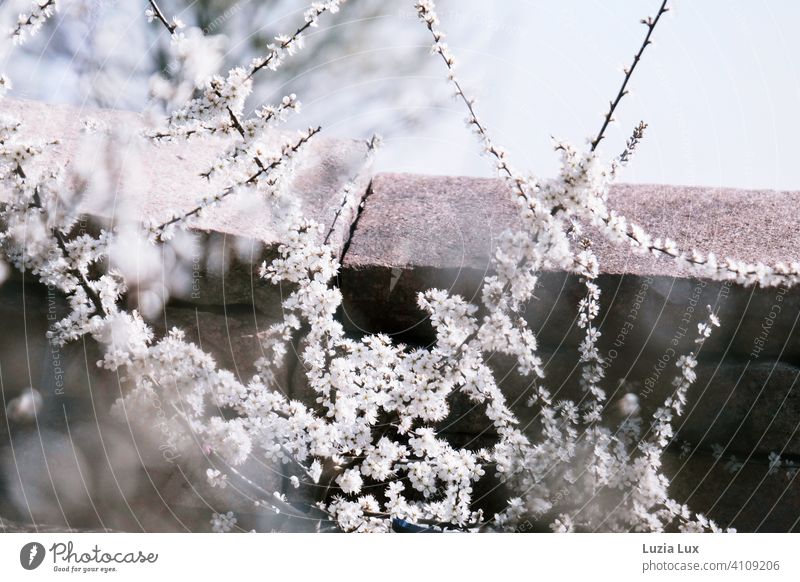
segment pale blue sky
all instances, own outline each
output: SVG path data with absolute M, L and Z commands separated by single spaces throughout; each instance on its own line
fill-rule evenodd
M 631 130 L 640 119 L 650 124 L 646 140 L 622 179 L 627 181 L 785 189 L 800 189 L 800 144 L 800 67 L 799 2 L 795 0 L 672 0 L 673 12 L 659 24 L 650 47 L 630 86 L 632 94 L 626 98 L 602 148 L 606 155 L 618 154 Z M 442 25 L 458 58 L 463 85 L 478 98 L 478 109 L 500 143 L 508 148 L 516 165 L 544 176 L 556 170 L 550 135 L 580 143 L 598 130 L 604 111 L 645 32 L 639 19 L 656 11 L 660 0 L 439 0 Z M 463 127 L 464 111 L 449 97 L 442 68 L 426 53 L 430 38 L 417 21 L 411 0 L 350 0 L 373 2 L 382 12 L 372 20 L 352 20 L 359 12 L 345 8 L 316 32 L 323 35 L 330 24 L 347 31 L 349 42 L 326 51 L 316 66 L 290 81 L 270 88 L 262 97 L 269 100 L 296 89 L 305 105 L 305 116 L 297 124 L 321 123 L 329 133 L 344 136 L 365 135 L 372 127 L 385 135 L 387 146 L 378 163 L 379 169 L 425 173 L 489 175 L 490 168 Z M 141 73 L 149 43 L 140 2 L 108 3 L 110 14 L 92 42 L 113 38 L 121 68 L 104 89 L 120 93 L 115 103 L 121 108 L 135 108 L 146 98 L 147 76 Z M 63 102 L 75 101 L 80 91 L 77 61 L 49 60 L 61 37 L 44 35 L 41 51 L 14 57 L 3 64 L 16 83 L 18 95 Z M 267 11 L 277 29 L 286 29 L 296 22 L 308 0 L 288 0 Z M 423 124 L 404 129 L 391 121 L 395 116 L 428 111 Z M 241 43 L 261 22 L 248 22 L 232 31 L 232 43 Z M 356 27 L 377 26 L 378 34 L 362 36 Z M 70 39 L 87 41 L 79 25 Z M 384 98 L 364 99 L 368 90 Z M 375 67 L 375 58 L 388 65 Z

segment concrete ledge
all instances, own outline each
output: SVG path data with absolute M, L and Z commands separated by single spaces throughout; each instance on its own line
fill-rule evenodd
M 389 332 L 420 341 L 430 341 L 432 332 L 416 304 L 416 292 L 432 287 L 446 288 L 471 300 L 478 299 L 481 280 L 489 270 L 495 242 L 502 231 L 518 227 L 514 209 L 500 180 L 386 174 L 375 177 L 349 244 L 340 283 L 346 298 L 345 316 L 354 330 Z M 622 328 L 626 328 L 626 343 L 660 350 L 678 335 L 677 350 L 691 350 L 695 325 L 705 314 L 705 305 L 720 303 L 724 325 L 705 346 L 705 351 L 745 357 L 757 351 L 759 357 L 800 358 L 800 337 L 792 331 L 800 309 L 800 294 L 795 290 L 749 288 L 697 279 L 665 259 L 634 254 L 628 247 L 611 245 L 598 234 L 587 230 L 600 261 L 601 317 L 605 334 L 600 346 L 609 351 Z M 610 205 L 649 229 L 656 236 L 672 235 L 680 245 L 752 261 L 776 262 L 800 257 L 800 192 L 753 191 L 667 186 L 619 185 L 610 193 Z M 544 344 L 550 347 L 577 346 L 582 336 L 572 324 L 576 305 L 584 292 L 575 277 L 553 272 L 542 274 L 538 299 L 529 305 L 526 316 Z M 770 331 L 756 344 L 766 320 Z M 781 313 L 769 317 L 777 303 Z
M 211 165 L 229 140 L 222 138 L 204 137 L 158 145 L 148 144 L 137 150 L 129 143 L 130 150 L 122 152 L 120 174 L 131 172 L 136 182 L 110 184 L 114 191 L 105 194 L 113 201 L 120 194 L 137 194 L 135 199 L 116 200 L 117 205 L 131 203 L 143 218 L 159 218 L 174 210 L 190 210 L 203 196 L 216 194 L 225 186 L 216 181 L 209 181 L 201 176 Z M 333 247 L 341 248 L 348 236 L 352 215 L 333 220 L 341 204 L 341 188 L 349 178 L 360 178 L 362 193 L 369 179 L 364 162 L 367 147 L 363 141 L 338 139 L 317 135 L 302 152 L 303 164 L 299 167 L 292 185 L 292 193 L 301 204 L 305 215 L 334 230 Z M 26 101 L 3 99 L 0 103 L 0 115 L 9 115 L 23 122 L 25 138 L 46 141 L 57 139 L 59 144 L 47 148 L 43 163 L 65 168 L 77 160 L 82 167 L 103 167 L 108 152 L 94 151 L 94 157 L 86 159 L 87 150 L 81 149 L 84 120 L 94 120 L 102 130 L 119 130 L 130 135 L 147 127 L 145 120 L 136 113 L 91 109 L 84 109 Z M 272 209 L 265 200 L 255 200 L 246 204 L 224 203 L 197 224 L 199 229 L 256 240 L 271 245 L 279 242 Z M 108 217 L 109 209 L 105 207 L 98 208 L 95 201 L 89 199 L 86 210 Z M 287 138 L 294 139 L 294 134 L 287 132 L 275 132 L 270 138 L 275 144 Z
M 381 174 L 374 177 L 368 199 L 350 243 L 346 265 L 350 267 L 371 266 L 485 270 L 489 265 L 497 236 L 505 230 L 519 228 L 515 208 L 501 180 L 464 177 Z M 774 262 L 800 258 L 800 215 L 796 210 L 800 202 L 800 192 L 759 191 L 681 186 L 617 184 L 609 193 L 609 206 L 643 226 L 655 236 L 669 236 L 686 248 L 695 248 L 748 261 Z M 670 261 L 632 253 L 629 248 L 610 244 L 595 232 L 588 231 L 604 275 L 686 277 L 690 275 Z

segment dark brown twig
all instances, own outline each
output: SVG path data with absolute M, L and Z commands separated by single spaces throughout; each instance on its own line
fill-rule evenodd
M 163 12 L 155 0 L 149 0 L 149 3 L 153 11 L 155 17 L 166 27 L 170 34 L 174 34 L 174 33 L 177 28 L 177 24 L 171 24 L 166 18 Z
M 624 69 L 624 77 L 623 82 L 614 100 L 609 103 L 609 110 L 605 115 L 603 123 L 600 130 L 597 135 L 591 143 L 591 151 L 594 151 L 605 136 L 605 132 L 613 119 L 613 115 L 623 97 L 628 93 L 627 86 L 637 65 L 641 59 L 646 47 L 652 43 L 650 39 L 652 34 L 662 15 L 669 11 L 668 0 L 663 1 L 655 17 L 649 17 L 640 21 L 647 26 L 647 33 L 641 46 L 636 54 L 630 67 Z

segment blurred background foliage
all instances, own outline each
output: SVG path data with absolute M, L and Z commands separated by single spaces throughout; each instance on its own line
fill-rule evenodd
M 290 58 L 280 70 L 257 77 L 251 108 L 279 100 L 283 94 L 296 93 L 306 107 L 306 115 L 296 120 L 298 125 L 321 123 L 333 132 L 352 137 L 366 135 L 375 130 L 386 133 L 417 123 L 427 115 L 421 103 L 429 101 L 419 86 L 401 80 L 417 77 L 436 65 L 432 60 L 419 58 L 426 47 L 425 31 L 415 26 L 397 26 L 398 18 L 414 23 L 413 4 L 378 0 L 359 0 L 346 3 L 339 14 L 323 18 L 320 26 L 306 33 L 306 48 Z M 6 68 L 15 85 L 14 96 L 84 106 L 136 110 L 159 109 L 150 94 L 155 76 L 169 78 L 175 66 L 169 38 L 162 27 L 145 19 L 146 2 L 114 0 L 62 0 L 60 12 L 33 42 L 5 56 Z M 202 51 L 211 71 L 223 73 L 260 55 L 277 34 L 293 32 L 302 21 L 302 15 L 309 3 L 305 0 L 162 0 L 160 4 L 166 15 L 174 15 L 187 25 L 186 35 L 195 37 L 202 32 L 203 42 L 193 43 L 193 50 Z M 6 0 L 0 7 L 2 22 L 13 22 L 16 14 L 24 9 L 28 0 Z

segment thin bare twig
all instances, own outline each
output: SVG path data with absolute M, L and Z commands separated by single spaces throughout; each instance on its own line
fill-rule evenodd
M 462 101 L 468 112 L 469 123 L 474 126 L 486 146 L 487 152 L 495 158 L 498 171 L 505 176 L 507 180 L 511 181 L 518 197 L 524 200 L 529 200 L 524 179 L 511 170 L 504 156 L 499 149 L 495 147 L 487 129 L 477 116 L 474 105 L 474 101 L 466 95 L 458 79 L 455 75 L 455 67 L 453 62 L 444 51 L 437 51 L 445 65 L 449 74 L 449 79 L 455 89 L 457 97 Z M 443 40 L 443 34 L 435 27 L 434 22 L 424 21 L 436 44 Z M 536 215 L 536 209 L 531 209 Z
M 174 34 L 175 30 L 177 29 L 177 25 L 168 21 L 165 16 L 163 12 L 155 0 L 149 0 L 149 3 L 152 9 L 154 16 L 166 27 L 170 34 Z
M 597 135 L 591 143 L 591 151 L 595 151 L 600 142 L 604 139 L 606 130 L 613 119 L 613 115 L 622 99 L 628 93 L 627 86 L 645 50 L 652 42 L 650 38 L 662 15 L 669 11 L 668 0 L 663 1 L 655 17 L 648 17 L 640 21 L 647 26 L 647 33 L 642 44 L 636 54 L 630 67 L 624 68 L 624 78 L 619 90 L 614 100 L 609 103 L 609 109 L 605 115 L 603 123 Z
M 298 39 L 300 35 L 312 26 L 311 22 L 307 22 L 301 26 L 286 40 L 280 44 L 280 49 L 285 49 Z M 277 53 L 276 52 L 272 52 L 259 64 L 252 68 L 247 78 L 251 78 L 259 71 L 268 67 Z

